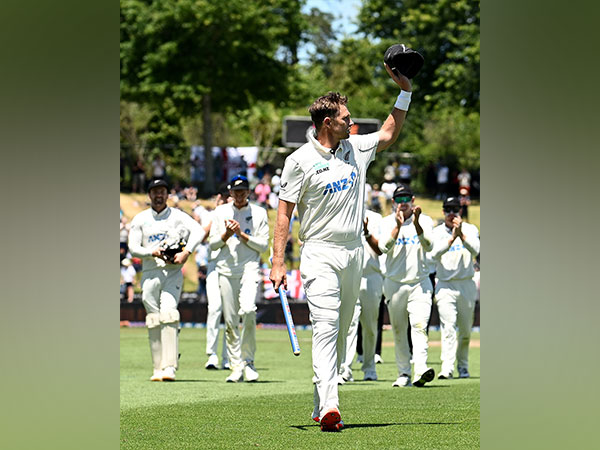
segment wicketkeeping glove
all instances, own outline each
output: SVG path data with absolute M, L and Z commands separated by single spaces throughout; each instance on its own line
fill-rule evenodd
M 384 61 L 390 68 L 396 74 L 400 73 L 410 79 L 417 75 L 424 63 L 424 58 L 420 53 L 407 47 L 403 44 L 396 44 L 389 47 L 384 54 Z

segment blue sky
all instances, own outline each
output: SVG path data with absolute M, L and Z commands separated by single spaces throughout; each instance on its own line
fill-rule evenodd
M 335 18 L 332 28 L 341 31 L 337 38 L 340 40 L 346 35 L 351 35 L 356 32 L 357 27 L 353 22 L 357 16 L 360 8 L 361 0 L 308 0 L 302 11 L 308 13 L 313 6 L 324 12 L 332 13 Z M 299 55 L 300 62 L 306 59 L 306 48 L 300 48 Z
M 351 34 L 356 31 L 356 26 L 350 22 L 358 15 L 361 3 L 361 0 L 307 0 L 304 11 L 308 12 L 312 7 L 316 7 L 322 11 L 331 13 L 337 18 L 334 22 L 335 28 L 340 27 L 344 34 Z

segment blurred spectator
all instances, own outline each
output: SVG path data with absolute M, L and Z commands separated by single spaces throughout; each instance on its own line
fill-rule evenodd
M 409 185 L 411 182 L 411 165 L 407 162 L 403 162 L 403 163 L 399 165 L 398 169 L 399 175 L 399 181 L 402 183 Z
M 461 172 L 457 175 L 458 181 L 459 193 L 461 189 L 466 189 L 468 195 L 470 191 L 471 179 L 471 175 L 464 167 Z
M 371 201 L 371 196 L 372 188 L 371 184 L 367 181 L 365 185 L 365 198 L 367 206 L 370 207 Z
M 393 194 L 397 186 L 397 184 L 391 179 L 390 179 L 388 174 L 384 174 L 384 182 L 381 186 L 381 191 L 384 193 L 386 202 L 386 208 L 392 201 Z
M 127 243 L 129 234 L 130 226 L 128 220 L 125 216 L 121 216 L 120 223 L 120 261 L 127 257 L 128 249 L 128 245 Z
M 195 259 L 198 271 L 198 282 L 197 297 L 199 301 L 203 302 L 207 302 L 207 295 L 206 280 L 207 276 L 208 256 L 210 251 L 208 241 L 197 245 Z
M 278 207 L 279 202 L 279 198 L 277 194 L 276 193 L 272 191 L 269 195 L 268 200 L 268 204 L 271 209 L 277 209 Z
M 437 173 L 437 188 L 436 199 L 440 200 L 444 200 L 447 196 L 447 192 L 449 179 L 449 170 L 448 166 L 444 165 L 439 165 Z
M 159 154 L 154 157 L 154 159 L 152 162 L 152 175 L 153 179 L 166 179 L 166 163 Z
M 121 294 L 124 294 L 127 303 L 132 303 L 134 298 L 134 286 L 136 274 L 136 271 L 130 259 L 126 258 L 121 261 L 120 275 L 121 279 Z
M 374 211 L 380 213 L 381 213 L 382 207 L 381 202 L 381 198 L 382 192 L 380 191 L 379 184 L 375 183 L 372 188 L 370 195 L 370 208 Z
M 135 163 L 132 168 L 132 192 L 137 193 L 142 193 L 145 191 L 146 181 L 146 176 L 144 164 L 143 160 L 140 156 Z
M 271 190 L 273 193 L 277 194 L 279 193 L 281 180 L 280 176 L 282 171 L 281 168 L 277 168 L 274 176 L 272 177 L 271 182 Z
M 384 169 L 384 180 L 389 181 L 394 181 L 396 178 L 396 167 L 393 165 L 396 163 L 392 163 L 387 165 Z
M 271 188 L 264 178 L 264 176 L 255 187 L 254 192 L 256 196 L 256 200 L 259 204 L 265 208 L 268 208 L 267 200 L 269 195 L 271 192 Z
M 464 220 L 468 221 L 468 206 L 471 204 L 470 199 L 469 192 L 466 188 L 462 187 L 464 188 L 460 188 L 458 197 L 460 202 L 460 215 Z

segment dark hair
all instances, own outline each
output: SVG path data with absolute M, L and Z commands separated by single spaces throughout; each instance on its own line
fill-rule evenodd
M 325 118 L 327 117 L 334 118 L 339 114 L 341 105 L 347 105 L 347 97 L 337 92 L 330 92 L 326 95 L 322 96 L 315 100 L 308 110 L 311 115 L 311 118 L 315 126 L 317 131 L 319 131 Z

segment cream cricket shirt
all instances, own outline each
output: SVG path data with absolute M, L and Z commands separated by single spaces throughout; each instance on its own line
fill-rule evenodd
M 452 230 L 447 228 L 445 224 L 438 225 L 433 231 L 433 237 L 434 245 L 431 255 L 436 263 L 436 277 L 442 281 L 472 279 L 474 275 L 474 271 L 473 258 L 476 257 L 480 250 L 480 242 L 478 229 L 475 225 L 463 222 L 461 228 L 465 238 L 464 242 L 461 238 L 456 238 L 450 247 L 449 242 L 452 235 Z
M 366 173 L 368 166 L 374 159 L 379 139 L 377 133 L 362 135 L 353 135 L 341 141 L 334 155 L 317 141 L 313 129 L 307 135 L 309 141 L 287 157 L 281 176 L 279 199 L 297 204 L 300 222 L 299 239 L 303 242 L 317 242 L 344 245 L 358 242 L 362 233 Z
M 216 271 L 225 276 L 242 276 L 245 270 L 259 271 L 260 254 L 268 248 L 269 230 L 267 213 L 264 208 L 250 203 L 239 210 L 232 202 L 218 206 L 214 211 L 209 240 L 211 251 L 220 249 L 216 263 Z M 221 238 L 225 231 L 225 219 L 232 219 L 238 222 L 242 231 L 251 236 L 246 244 L 235 233 L 225 243 Z
M 159 258 L 152 257 L 152 252 L 158 248 L 162 240 L 169 236 L 179 234 L 189 235 L 185 249 L 192 253 L 205 236 L 205 231 L 193 218 L 186 213 L 176 208 L 167 207 L 159 213 L 150 208 L 139 213 L 132 219 L 128 242 L 131 255 L 142 258 L 142 271 L 166 267 L 181 267 L 181 265 L 169 264 Z
M 372 273 L 381 273 L 381 266 L 380 262 L 381 260 L 380 256 L 376 254 L 367 242 L 363 232 L 362 239 L 364 249 L 363 272 L 363 276 Z M 367 209 L 365 212 L 365 218 L 368 218 L 368 222 L 367 227 L 370 234 L 376 237 L 380 235 L 380 228 L 382 217 L 380 214 Z
M 379 245 L 381 251 L 387 253 L 385 263 L 385 277 L 400 283 L 413 283 L 428 277 L 429 271 L 425 253 L 432 250 L 433 221 L 430 217 L 422 213 L 418 219 L 424 234 L 419 236 L 414 225 L 414 214 L 404 222 L 395 241 L 391 240 L 392 230 L 396 227 L 395 214 L 387 215 L 382 221 Z

